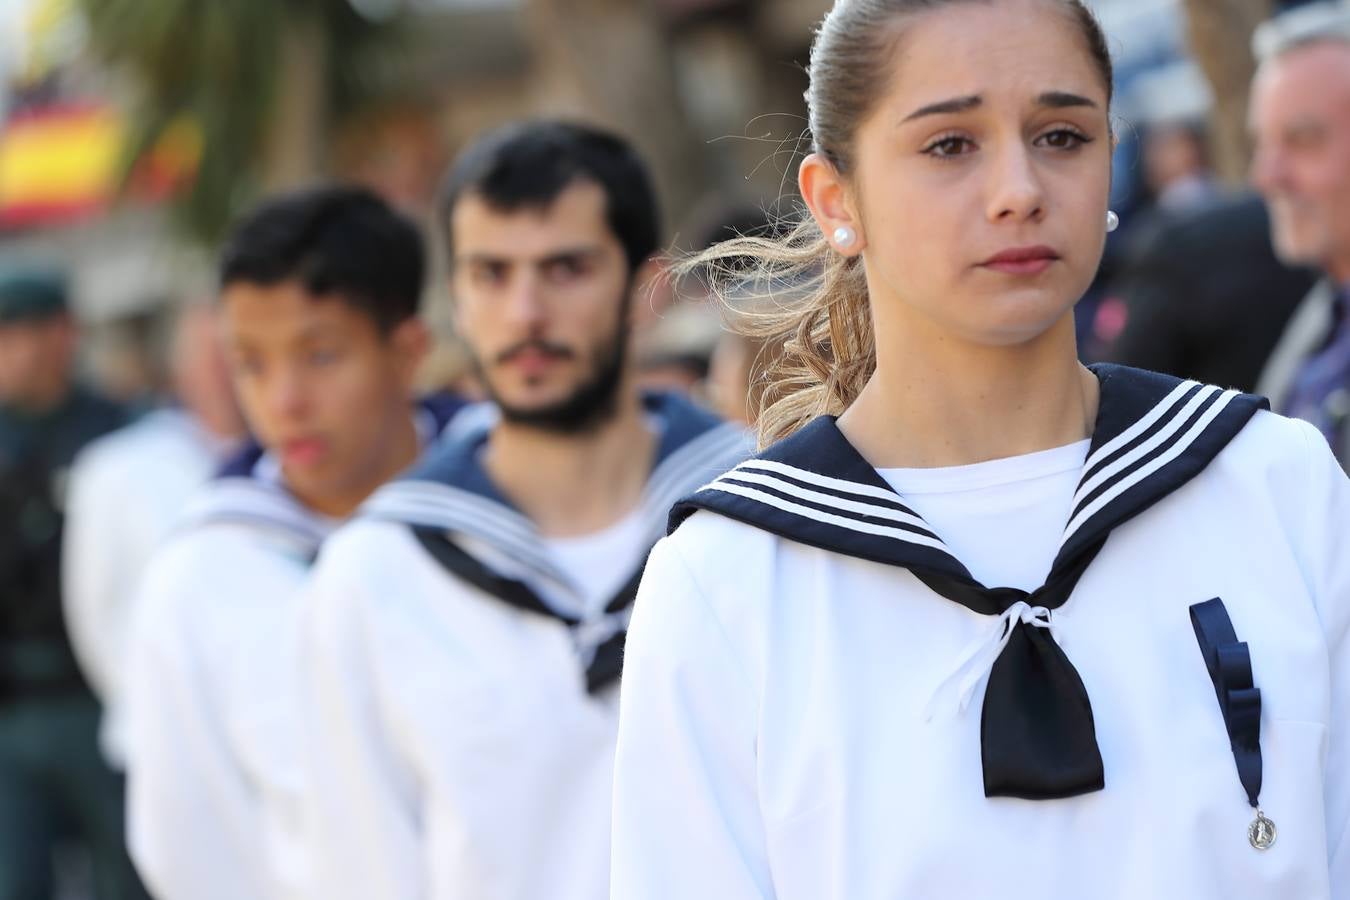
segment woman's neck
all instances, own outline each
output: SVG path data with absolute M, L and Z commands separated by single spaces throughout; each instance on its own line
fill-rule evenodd
M 842 432 L 867 460 L 879 468 L 956 466 L 1019 455 L 1068 444 L 1089 437 L 1095 422 L 1099 392 L 1097 379 L 1078 362 L 1071 312 L 1030 343 L 1007 347 L 988 347 L 949 339 L 934 340 L 906 331 L 911 340 L 878 340 L 878 368 L 859 396 L 838 421 Z

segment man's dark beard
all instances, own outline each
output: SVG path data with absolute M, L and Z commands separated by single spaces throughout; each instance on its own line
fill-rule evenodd
M 490 400 L 497 405 L 505 422 L 558 434 L 582 434 L 610 420 L 616 414 L 618 395 L 625 369 L 629 330 L 626 324 L 621 324 L 613 340 L 599 346 L 593 354 L 591 375 L 568 396 L 551 405 L 527 409 L 511 406 L 498 396 L 479 359 L 475 356 L 474 361 L 480 379 Z

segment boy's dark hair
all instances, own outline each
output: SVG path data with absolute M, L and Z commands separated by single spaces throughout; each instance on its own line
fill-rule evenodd
M 556 120 L 531 120 L 508 125 L 488 133 L 465 150 L 451 167 L 441 193 L 440 214 L 453 260 L 453 237 L 449 223 L 455 207 L 466 194 L 482 197 L 491 208 L 504 212 L 548 207 L 564 190 L 580 179 L 596 183 L 605 191 L 608 226 L 623 247 L 631 273 L 657 250 L 659 238 L 659 207 L 648 169 L 632 146 L 621 137 L 587 125 Z
M 327 186 L 286 193 L 264 201 L 235 225 L 221 253 L 219 269 L 221 289 L 240 281 L 269 287 L 291 279 L 299 282 L 311 296 L 334 296 L 371 318 L 382 335 L 417 314 L 425 271 L 425 252 L 419 228 L 369 190 L 349 186 Z

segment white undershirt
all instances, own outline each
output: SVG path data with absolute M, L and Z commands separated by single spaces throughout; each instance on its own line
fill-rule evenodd
M 1070 445 L 1024 455 L 963 466 L 916 469 L 879 469 L 879 473 L 930 526 L 978 581 L 988 587 L 1013 587 L 1031 591 L 1043 585 L 1059 546 L 1090 442 L 1085 440 Z
M 548 599 L 559 611 L 588 618 L 600 612 L 632 577 L 647 550 L 650 539 L 648 519 L 639 507 L 614 524 L 600 531 L 577 537 L 552 537 L 543 539 L 544 546 L 551 559 L 581 591 L 585 608 L 577 609 L 574 601 L 552 596 Z

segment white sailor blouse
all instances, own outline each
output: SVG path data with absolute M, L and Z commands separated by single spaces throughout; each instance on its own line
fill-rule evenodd
M 825 416 L 702 488 L 674 507 L 670 535 L 653 553 L 636 605 L 626 664 L 616 775 L 613 899 L 715 897 L 731 900 L 867 900 L 871 898 L 1350 897 L 1350 644 L 1350 487 L 1315 430 L 1264 411 L 1261 398 L 1122 367 L 1098 366 L 1102 403 L 1058 553 L 1043 586 L 1031 592 L 981 584 Z
M 152 558 L 139 591 L 128 666 L 128 843 L 134 862 L 151 891 L 162 900 L 298 900 L 312 895 L 303 841 L 306 783 L 301 743 L 306 713 L 299 696 L 299 632 L 303 591 L 320 547 L 339 523 L 306 507 L 285 487 L 277 461 L 254 442 L 238 453 L 190 503 L 178 530 Z M 414 416 L 423 446 L 434 443 L 463 404 L 454 398 L 433 397 L 420 401 Z
M 315 572 L 306 627 L 307 689 L 315 725 L 309 734 L 309 764 L 314 782 L 311 836 L 318 894 L 329 900 L 468 900 L 597 900 L 608 895 L 611 790 L 618 684 L 629 615 L 647 553 L 663 534 L 672 503 L 746 457 L 752 448 L 745 429 L 723 423 L 677 395 L 651 394 L 643 402 L 659 434 L 656 459 L 639 504 L 648 535 L 633 547 L 633 558 L 612 560 L 629 578 L 604 608 L 583 616 L 556 607 L 581 610 L 583 591 L 554 563 L 536 526 L 495 487 L 480 462 L 489 434 L 476 431 L 447 442 L 417 471 L 377 491 L 358 517 L 327 542 Z

